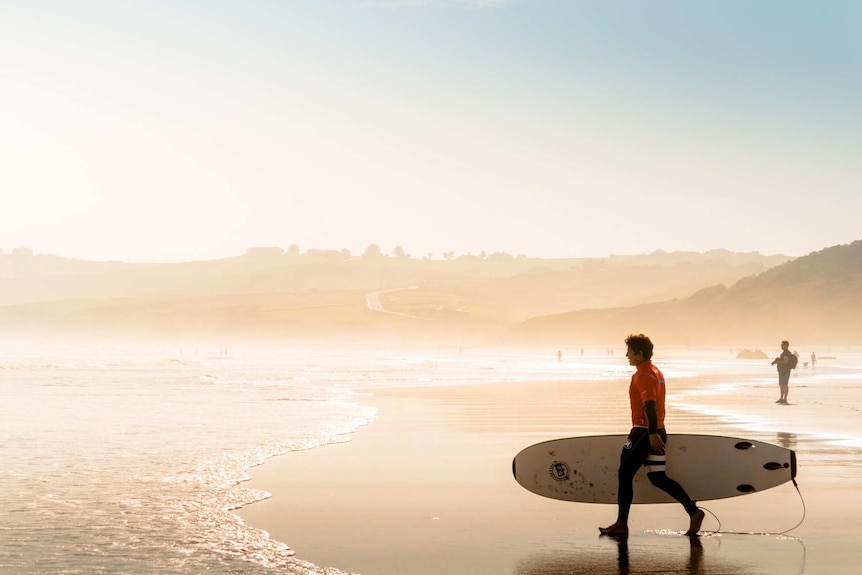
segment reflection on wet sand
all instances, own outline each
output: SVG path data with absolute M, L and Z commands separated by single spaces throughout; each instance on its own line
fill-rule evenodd
M 688 536 L 690 547 L 690 555 L 685 567 L 685 571 L 679 572 L 693 575 L 699 575 L 703 573 L 702 567 L 703 557 L 703 547 L 699 536 L 696 535 L 692 536 Z M 618 557 L 617 562 L 619 575 L 630 575 L 630 566 L 628 542 L 628 537 L 607 537 L 617 542 L 618 552 Z
M 777 440 L 778 444 L 785 448 L 795 450 L 797 443 L 797 437 L 795 433 L 781 432 L 777 432 Z
M 521 561 L 515 568 L 515 575 L 627 575 L 657 573 L 664 575 L 744 575 L 752 572 L 747 566 L 739 562 L 719 557 L 705 557 L 703 545 L 699 536 L 688 537 L 684 536 L 649 540 L 638 537 L 631 550 L 629 537 L 616 537 L 600 536 L 601 544 L 616 544 L 617 554 L 597 548 L 560 550 L 534 555 Z

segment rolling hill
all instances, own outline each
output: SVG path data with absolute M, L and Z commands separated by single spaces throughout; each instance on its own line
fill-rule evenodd
M 235 258 L 170 264 L 140 264 L 120 262 L 89 262 L 26 253 L 0 254 L 0 335 L 96 338 L 190 338 L 343 342 L 402 341 L 492 341 L 507 333 L 524 340 L 568 337 L 568 312 L 602 308 L 607 313 L 652 302 L 687 297 L 708 285 L 729 285 L 790 262 L 793 258 L 716 250 L 704 253 L 666 252 L 587 259 L 540 259 L 494 254 L 488 257 L 466 256 L 448 260 L 415 259 L 407 257 L 353 257 L 346 252 L 310 250 L 305 254 L 288 254 L 278 248 L 259 248 Z M 366 295 L 379 292 L 378 301 L 387 314 L 369 308 Z M 535 324 L 519 322 L 539 316 Z
M 792 341 L 831 344 L 850 344 L 862 341 L 862 239 L 849 244 L 830 247 L 739 280 L 729 287 L 720 284 L 702 289 L 690 296 L 634 306 L 584 310 L 532 318 L 515 327 L 508 335 L 517 341 L 539 342 L 580 341 L 618 341 L 631 332 L 646 332 L 655 340 L 679 344 L 724 344 L 733 345 L 787 339 Z

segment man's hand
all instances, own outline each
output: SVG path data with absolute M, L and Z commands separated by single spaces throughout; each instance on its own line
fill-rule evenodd
M 653 451 L 659 454 L 665 454 L 665 445 L 659 434 L 655 433 L 649 435 L 650 443 Z

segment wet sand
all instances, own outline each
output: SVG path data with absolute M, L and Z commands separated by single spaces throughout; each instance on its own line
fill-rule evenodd
M 718 574 L 856 574 L 861 556 L 862 522 L 857 492 L 862 483 L 862 463 L 857 449 L 840 447 L 794 430 L 796 421 L 816 428 L 815 417 L 840 417 L 815 390 L 796 389 L 794 406 L 774 406 L 772 385 L 741 398 L 700 397 L 697 404 L 716 413 L 697 413 L 676 406 L 692 399 L 683 393 L 696 390 L 698 381 L 688 381 L 669 393 L 668 429 L 672 433 L 713 433 L 779 443 L 796 450 L 800 464 L 798 482 L 807 510 L 802 525 L 787 535 L 776 535 L 801 521 L 804 507 L 796 489 L 789 483 L 765 492 L 702 504 L 720 518 L 722 534 L 709 533 L 719 529 L 719 522 L 708 512 L 703 535 L 693 540 L 682 535 L 689 519 L 677 504 L 634 506 L 630 522 L 631 535 L 625 545 L 598 535 L 597 527 L 614 522 L 615 506 L 560 502 L 539 497 L 520 487 L 511 476 L 511 458 L 526 445 L 557 437 L 604 433 L 625 433 L 628 429 L 627 382 L 570 382 L 506 383 L 434 388 L 375 389 L 364 400 L 379 409 L 378 420 L 355 433 L 349 442 L 281 456 L 253 470 L 249 487 L 265 490 L 274 496 L 239 511 L 241 518 L 294 548 L 297 558 L 363 575 L 500 574 L 525 575 L 580 575 L 609 573 Z M 754 430 L 747 424 L 761 415 L 776 429 Z M 747 413 L 752 416 L 731 421 L 717 413 Z

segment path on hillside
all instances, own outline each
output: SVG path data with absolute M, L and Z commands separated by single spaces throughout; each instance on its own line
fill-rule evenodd
M 427 320 L 426 318 L 388 310 L 383 307 L 380 297 L 381 294 L 390 293 L 418 288 L 420 286 L 409 286 L 411 287 L 389 289 L 366 293 L 365 295 L 367 307 L 372 311 L 406 317 L 414 319 Z

